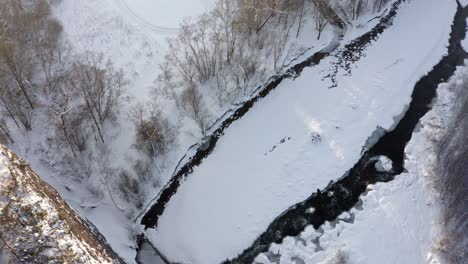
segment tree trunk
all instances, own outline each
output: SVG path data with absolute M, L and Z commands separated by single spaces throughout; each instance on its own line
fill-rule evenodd
M 301 12 L 300 13 L 299 22 L 296 35 L 296 38 L 300 37 L 299 36 L 302 25 L 302 23 L 304 12 L 305 0 L 302 0 Z
M 23 82 L 21 79 L 17 78 L 16 79 L 21 90 L 27 101 L 31 108 L 31 109 L 35 109 L 34 106 L 34 105 L 27 92 Z
M 100 127 L 95 115 L 91 106 L 88 99 L 86 94 L 84 94 L 86 104 L 89 112 L 93 120 L 98 131 L 98 133 L 102 142 L 105 143 L 105 141 L 102 134 Z

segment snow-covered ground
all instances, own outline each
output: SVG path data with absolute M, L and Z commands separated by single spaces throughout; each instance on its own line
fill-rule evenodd
M 412 90 L 417 80 L 431 69 L 446 52 L 446 46 L 457 3 L 449 0 L 413 0 L 401 6 L 393 25 L 382 34 L 377 41 L 365 51 L 365 56 L 353 65 L 351 77 L 339 72 L 337 89 L 329 89 L 330 83 L 325 77 L 329 72 L 329 63 L 333 62 L 332 58 L 325 59 L 319 67 L 307 69 L 295 80 L 285 82 L 256 106 L 240 120 L 232 124 L 219 141 L 213 152 L 188 178 L 173 197 L 159 221 L 158 230 L 148 230 L 147 235 L 163 254 L 175 261 L 183 263 L 203 264 L 218 263 L 227 258 L 234 257 L 253 242 L 266 228 L 273 219 L 290 206 L 307 198 L 311 193 L 343 175 L 359 158 L 361 150 L 367 139 L 379 126 L 388 129 L 395 123 L 394 117 L 399 116 L 409 101 Z M 409 192 L 410 198 L 418 193 Z M 386 213 L 391 214 L 392 207 Z
M 468 52 L 468 37 L 466 38 L 462 41 L 462 45 L 466 52 L 467 50 Z M 467 0 L 467 4 L 468 4 L 468 0 Z M 468 20 L 467 21 L 468 23 Z
M 116 66 L 123 69 L 130 82 L 129 89 L 130 95 L 141 101 L 149 97 L 149 90 L 158 74 L 157 69 L 167 49 L 166 38 L 174 35 L 178 32 L 169 33 L 145 27 L 140 21 L 135 19 L 121 4 L 120 0 L 110 0 L 96 1 L 88 0 L 80 1 L 64 0 L 53 12 L 63 25 L 65 37 L 71 42 L 73 50 L 77 52 L 101 52 L 107 57 L 111 58 Z M 153 5 L 157 6 L 155 1 Z
M 406 155 L 405 167 L 408 171 L 398 176 L 391 183 L 380 183 L 368 187 L 368 193 L 361 199 L 362 203 L 351 211 L 344 213 L 333 223 L 326 223 L 321 229 L 317 230 L 310 226 L 297 238 L 290 237 L 283 240 L 282 245 L 275 244 L 271 246 L 269 252 L 258 256 L 255 262 L 263 264 L 270 264 L 269 256 L 277 256 L 281 264 L 293 264 L 295 259 L 299 259 L 307 263 L 331 263 L 338 253 L 348 259 L 349 263 L 361 264 L 368 263 L 380 263 L 384 264 L 401 263 L 441 263 L 437 255 L 438 246 L 444 249 L 444 245 L 439 245 L 437 241 L 441 231 L 441 227 L 445 225 L 440 214 L 440 198 L 434 185 L 441 176 L 436 174 L 438 143 L 443 136 L 455 114 L 452 109 L 457 99 L 458 94 L 464 92 L 462 88 L 453 84 L 467 79 L 468 67 L 465 62 L 465 66 L 459 68 L 453 78 L 446 84 L 440 84 L 432 110 L 422 119 L 419 128 L 414 134 L 405 151 Z
M 211 10 L 216 0 L 160 0 L 156 1 L 152 0 L 113 0 L 119 3 L 122 7 L 126 8 L 128 13 L 132 15 L 136 19 L 147 24 L 150 27 L 171 31 L 178 28 L 180 24 L 180 22 L 187 18 L 192 18 L 207 12 Z

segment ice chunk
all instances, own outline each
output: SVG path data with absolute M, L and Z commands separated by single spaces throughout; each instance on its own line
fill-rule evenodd
M 384 156 L 380 156 L 378 160 L 375 165 L 376 170 L 379 172 L 390 172 L 393 168 L 393 163 L 388 157 Z

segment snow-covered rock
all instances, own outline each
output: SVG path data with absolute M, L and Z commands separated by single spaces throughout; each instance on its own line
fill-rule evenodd
M 384 156 L 380 156 L 378 160 L 375 165 L 376 170 L 379 172 L 390 172 L 393 168 L 393 163 L 388 157 Z
M 0 213 L 0 263 L 68 263 L 85 264 L 125 263 L 109 246 L 101 234 L 91 225 L 68 206 L 54 189 L 43 181 L 39 177 L 26 163 L 6 148 L 0 145 Z

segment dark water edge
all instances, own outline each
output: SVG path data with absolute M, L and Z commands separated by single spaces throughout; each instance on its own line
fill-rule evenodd
M 412 101 L 407 111 L 396 127 L 379 139 L 377 143 L 364 153 L 358 163 L 337 182 L 333 182 L 323 190 L 318 190 L 306 200 L 293 206 L 272 222 L 265 232 L 247 249 L 235 259 L 225 261 L 224 263 L 252 263 L 258 254 L 267 252 L 272 243 L 280 243 L 286 237 L 298 236 L 307 226 L 312 225 L 316 230 L 327 221 L 333 221 L 341 214 L 353 208 L 357 203 L 369 184 L 374 184 L 378 182 L 389 182 L 396 176 L 404 172 L 404 149 L 411 138 L 413 132 L 419 121 L 430 109 L 430 104 L 435 96 L 438 85 L 446 82 L 454 74 L 456 67 L 462 65 L 468 56 L 460 42 L 465 39 L 466 31 L 466 19 L 468 15 L 468 8 L 462 8 L 458 2 L 458 9 L 453 22 L 449 43 L 448 54 L 425 76 L 417 82 L 412 94 Z M 393 161 L 393 170 L 389 172 L 378 172 L 375 168 L 375 157 L 386 156 Z M 311 208 L 315 209 L 313 213 L 307 211 Z
M 372 41 L 376 40 L 381 33 L 392 24 L 393 17 L 396 15 L 396 11 L 405 0 L 396 0 L 392 5 L 387 15 L 383 16 L 378 23 L 372 30 L 350 42 L 339 52 L 335 54 L 333 51 L 339 46 L 337 45 L 331 49 L 328 47 L 312 55 L 304 61 L 293 66 L 284 74 L 274 76 L 270 78 L 258 94 L 247 101 L 232 114 L 232 115 L 222 122 L 221 126 L 212 133 L 207 139 L 205 143 L 197 149 L 196 153 L 186 164 L 181 167 L 158 196 L 156 201 L 141 219 L 141 224 L 148 228 L 157 228 L 158 221 L 165 209 L 166 205 L 177 191 L 181 183 L 187 176 L 193 172 L 193 168 L 199 165 L 214 149 L 220 137 L 224 134 L 224 130 L 228 128 L 233 122 L 239 119 L 247 113 L 254 105 L 257 102 L 268 95 L 271 91 L 278 87 L 283 80 L 297 78 L 305 68 L 314 66 L 320 63 L 327 56 L 332 55 L 338 58 L 337 63 L 333 65 L 333 70 L 329 77 L 333 84 L 332 87 L 336 86 L 335 76 L 339 68 L 342 68 L 349 72 L 351 63 L 360 59 L 363 51 Z M 334 27 L 344 30 L 346 24 L 336 16 L 334 23 Z M 341 41 L 343 36 L 339 36 Z
M 146 228 L 156 228 L 158 223 L 159 218 L 165 210 L 166 205 L 177 191 L 181 183 L 188 175 L 192 173 L 194 168 L 200 165 L 205 158 L 209 156 L 214 149 L 220 137 L 224 134 L 224 130 L 228 128 L 233 122 L 239 119 L 247 113 L 254 105 L 258 101 L 266 96 L 280 84 L 285 78 L 293 78 L 297 76 L 296 72 L 290 71 L 288 73 L 277 77 L 274 77 L 262 91 L 256 96 L 246 102 L 239 108 L 235 111 L 233 115 L 224 120 L 219 128 L 215 130 L 211 136 L 207 138 L 206 143 L 198 148 L 195 155 L 184 165 L 183 165 L 170 181 L 160 194 L 157 200 L 142 218 L 141 223 Z M 317 65 L 322 59 L 329 55 L 329 52 L 318 52 L 307 60 L 309 65 L 305 65 L 300 71 L 307 66 Z
M 259 101 L 280 85 L 284 79 L 293 79 L 298 77 L 306 67 L 311 67 L 319 64 L 322 60 L 333 52 L 339 45 L 336 43 L 331 43 L 332 47 L 327 47 L 320 51 L 315 53 L 300 63 L 293 66 L 283 74 L 273 76 L 268 80 L 259 93 L 247 101 L 241 106 L 235 110 L 233 114 L 223 121 L 220 126 L 211 135 L 206 138 L 205 143 L 198 148 L 195 155 L 185 164 L 179 169 L 166 186 L 160 193 L 156 201 L 146 213 L 141 220 L 141 224 L 145 226 L 145 229 L 150 228 L 156 228 L 158 223 L 159 218 L 165 210 L 166 205 L 177 191 L 181 183 L 188 175 L 192 173 L 194 168 L 200 165 L 206 157 L 210 155 L 218 142 L 219 138 L 223 136 L 225 130 L 235 121 L 242 117 Z M 344 29 L 344 23 L 337 21 L 333 25 L 340 29 Z M 339 36 L 340 40 L 344 36 Z
M 144 235 L 139 235 L 136 240 L 137 246 L 136 250 L 137 254 L 135 260 L 136 264 L 171 264 L 171 262 L 166 258 L 148 241 Z

